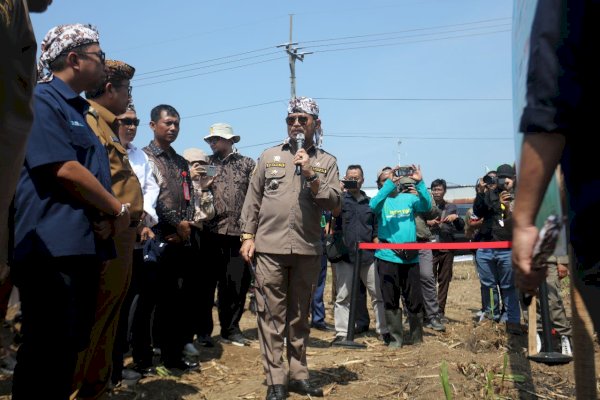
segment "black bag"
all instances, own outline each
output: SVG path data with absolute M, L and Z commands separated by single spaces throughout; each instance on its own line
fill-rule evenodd
M 325 250 L 327 258 L 329 262 L 334 263 L 339 262 L 348 254 L 348 250 L 343 241 L 343 235 L 341 231 L 333 231 L 333 216 L 329 222 L 329 228 L 328 232 L 325 236 Z
M 389 249 L 397 256 L 404 261 L 410 261 L 417 257 L 418 257 L 419 251 L 420 250 L 414 249 Z M 389 243 L 389 242 L 380 238 L 380 242 L 385 243 Z

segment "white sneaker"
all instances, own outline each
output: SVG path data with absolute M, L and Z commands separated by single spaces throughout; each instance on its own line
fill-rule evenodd
M 200 353 L 193 344 L 194 343 L 189 343 L 185 345 L 183 350 L 183 354 L 188 357 L 196 357 L 200 356 Z
M 565 335 L 561 335 L 561 351 L 563 355 L 572 356 L 572 351 L 570 338 L 569 337 Z
M 536 345 L 537 353 L 540 353 L 542 348 L 541 338 L 539 334 L 540 333 L 536 333 Z

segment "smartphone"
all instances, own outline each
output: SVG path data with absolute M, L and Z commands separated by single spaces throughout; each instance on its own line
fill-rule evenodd
M 205 166 L 206 172 L 206 176 L 211 177 L 215 176 L 217 172 L 217 167 L 214 165 L 207 165 Z
M 413 175 L 414 171 L 412 167 L 400 167 L 395 171 L 395 175 L 399 177 L 405 176 L 409 176 Z
M 352 180 L 341 180 L 341 181 L 343 184 L 345 189 L 357 189 L 358 187 L 358 181 Z

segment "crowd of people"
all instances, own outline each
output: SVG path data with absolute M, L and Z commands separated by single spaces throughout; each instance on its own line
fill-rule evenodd
M 361 165 L 349 165 L 341 182 L 336 158 L 323 149 L 319 105 L 309 97 L 295 97 L 289 100 L 286 118 L 287 136 L 281 143 L 264 151 L 256 162 L 238 152 L 235 146 L 241 138 L 228 123 L 213 123 L 204 139 L 213 154 L 192 147 L 179 155 L 172 146 L 180 131 L 180 115 L 174 106 L 160 103 L 150 111 L 150 127 L 155 137 L 144 147 L 133 144 L 139 123 L 132 95 L 135 68 L 123 61 L 106 59 L 97 29 L 89 25 L 75 24 L 54 26 L 43 39 L 35 76 L 33 69 L 36 48 L 28 11 L 44 11 L 51 1 L 15 1 L 0 10 L 2 34 L 12 39 L 1 44 L 10 61 L 2 64 L 2 186 L 7 188 L 1 199 L 1 290 L 4 314 L 13 284 L 19 291 L 22 329 L 13 377 L 13 399 L 99 399 L 115 385 L 151 374 L 196 371 L 201 348 L 214 346 L 212 313 L 216 294 L 221 343 L 243 346 L 250 344 L 239 325 L 251 287 L 257 316 L 258 336 L 267 386 L 267 400 L 285 399 L 290 392 L 320 397 L 324 392 L 310 382 L 306 354 L 310 328 L 330 329 L 324 319 L 322 297 L 327 265 L 324 261 L 324 232 L 338 232 L 347 251 L 331 265 L 335 269 L 334 344 L 347 340 L 353 271 L 358 242 L 391 243 L 452 243 L 455 233 L 466 229 L 472 240 L 486 242 L 512 241 L 514 212 L 519 243 L 516 254 L 505 248 L 477 248 L 474 258 L 480 280 L 482 307 L 479 318 L 505 323 L 508 334 L 522 334 L 520 297 L 517 285 L 532 292 L 543 275 L 529 264 L 534 232 L 532 222 L 546 175 L 532 198 L 517 191 L 515 166 L 505 163 L 478 180 L 473 207 L 465 219 L 460 218 L 455 205 L 445 200 L 447 181 L 435 178 L 427 188 L 419 165 L 384 167 L 377 174 L 378 193 L 371 199 L 361 189 L 365 179 Z M 423 328 L 444 331 L 448 322 L 445 312 L 453 266 L 453 251 L 441 249 L 404 250 L 383 247 L 361 255 L 359 278 L 373 306 L 377 331 L 383 343 L 391 348 L 423 342 Z M 570 330 L 559 296 L 553 296 L 554 321 L 560 329 L 562 353 L 571 354 Z M 595 269 L 581 235 L 583 221 L 571 234 L 588 283 Z M 550 129 L 529 106 L 522 121 L 525 130 Z M 565 273 L 565 260 L 556 257 L 545 264 L 556 267 L 551 286 Z M 38 374 L 40 353 L 53 360 L 52 367 Z M 524 155 L 535 155 L 539 144 L 528 135 Z M 201 258 L 210 258 L 212 267 L 200 270 L 195 263 Z M 521 168 L 528 170 L 527 185 L 531 184 L 531 160 L 524 158 Z M 131 348 L 134 365 L 124 368 L 123 357 Z M 572 186 L 573 162 L 566 171 L 567 184 Z M 585 297 L 593 293 L 594 284 L 581 286 Z M 585 201 L 573 202 L 577 210 L 587 210 Z M 5 147 L 5 132 L 16 133 Z M 404 334 L 404 312 L 408 323 L 408 335 Z M 514 276 L 513 259 L 521 274 Z M 5 359 L 11 353 L 4 342 Z

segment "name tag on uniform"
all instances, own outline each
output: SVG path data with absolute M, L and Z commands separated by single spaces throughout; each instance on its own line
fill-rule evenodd
M 272 162 L 270 163 L 266 163 L 266 168 L 277 167 L 281 168 L 285 168 L 286 164 L 287 163 L 277 162 Z
M 310 168 L 315 172 L 321 173 L 323 174 L 327 174 L 327 169 L 313 166 Z

